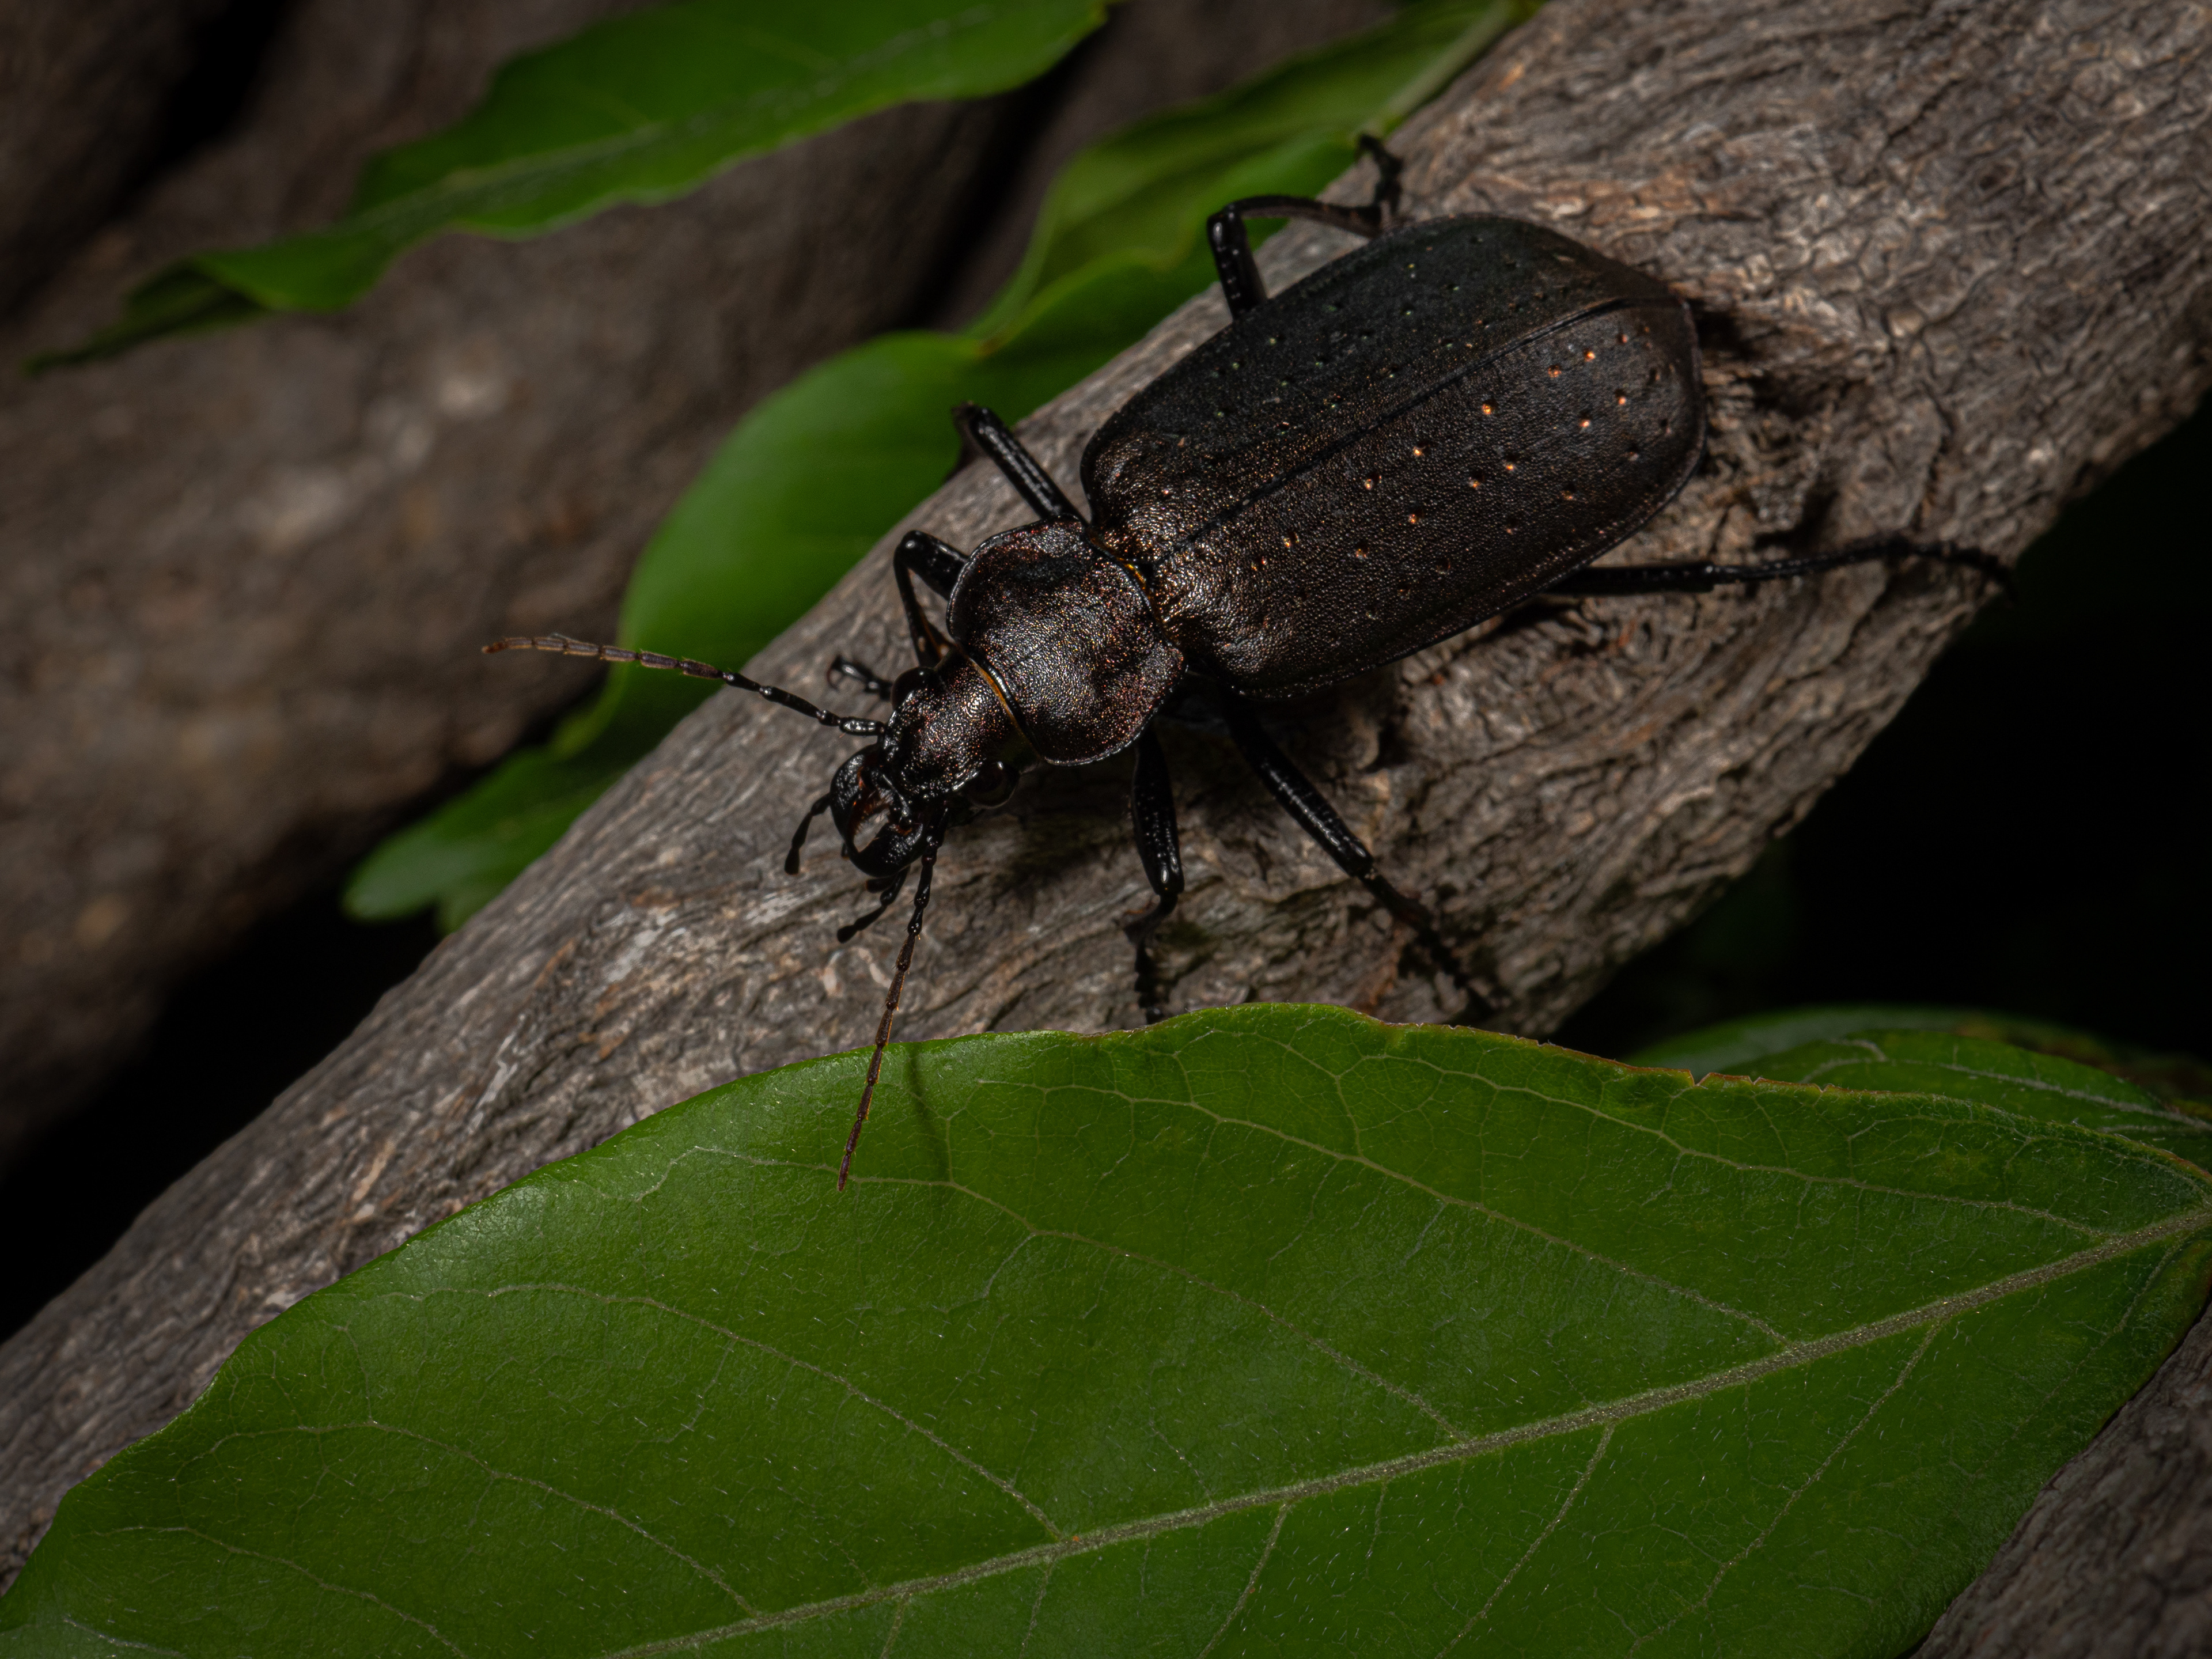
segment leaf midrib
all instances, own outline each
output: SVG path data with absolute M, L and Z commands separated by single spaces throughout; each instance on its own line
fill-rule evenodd
M 2211 1202 L 1983 1285 L 1854 1328 L 1784 1346 L 1772 1352 L 1699 1377 L 1376 1462 L 1105 1527 L 977 1561 L 951 1571 L 759 1614 L 720 1626 L 609 1652 L 600 1659 L 651 1659 L 651 1656 L 680 1653 L 729 1638 L 914 1597 L 1129 1542 L 1206 1525 L 1235 1514 L 1273 1506 L 1286 1508 L 1310 1498 L 1401 1479 L 1441 1466 L 1591 1428 L 1603 1429 L 1759 1381 L 1770 1376 L 1919 1328 L 1936 1329 L 1968 1312 L 2212 1224 Z M 582 1286 L 543 1283 L 528 1288 L 576 1291 L 599 1299 L 636 1300 Z M 233 1550 L 241 1547 L 204 1533 L 210 1543 Z M 443 1285 L 423 1293 L 467 1288 Z M 127 1527 L 107 1529 L 118 1534 L 142 1529 Z
M 2033 1289 L 2211 1224 L 2212 1205 L 2205 1205 L 1975 1289 L 1845 1331 L 1828 1334 L 1699 1378 L 1479 1437 L 1301 1481 L 1215 1500 L 1188 1509 L 1103 1527 L 1093 1532 L 979 1561 L 950 1571 L 794 1607 L 715 1628 L 608 1652 L 598 1659 L 652 1659 L 741 1635 L 948 1589 L 1087 1553 L 1206 1524 L 1234 1514 L 1391 1480 L 1542 1438 L 1613 1425 L 1761 1380 L 1768 1376 L 1927 1326 L 1939 1326 L 2008 1296 Z

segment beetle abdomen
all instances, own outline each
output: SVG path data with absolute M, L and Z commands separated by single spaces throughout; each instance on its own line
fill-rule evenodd
M 1659 283 L 1541 228 L 1502 219 L 1456 219 L 1413 226 L 1333 263 L 1208 341 L 1119 411 L 1093 441 L 1083 464 L 1103 543 L 1144 574 L 1164 626 L 1194 667 L 1260 696 L 1291 696 L 1340 680 L 1455 634 L 1588 562 L 1638 527 L 1679 490 L 1702 452 L 1703 426 L 1695 337 L 1684 305 Z

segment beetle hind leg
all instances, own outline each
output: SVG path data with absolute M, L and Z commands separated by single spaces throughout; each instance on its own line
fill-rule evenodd
M 1370 850 L 1353 834 L 1317 788 L 1261 728 L 1248 706 L 1224 696 L 1219 702 L 1238 750 L 1279 803 L 1346 873 L 1359 882 L 1392 916 L 1408 926 L 1436 968 L 1453 981 L 1468 1000 L 1453 1024 L 1467 1024 L 1486 1018 L 1493 1012 L 1440 934 L 1428 910 L 1381 875 Z
M 1150 941 L 1176 908 L 1184 886 L 1171 785 L 1164 751 L 1155 732 L 1148 727 L 1138 737 L 1131 799 L 1131 812 L 1138 852 L 1157 902 L 1146 914 L 1125 925 L 1124 930 L 1135 951 L 1136 994 L 1148 1024 L 1166 1017 Z
M 1918 557 L 1963 566 L 1987 578 L 2008 597 L 2012 587 L 2010 571 L 1999 559 L 1980 550 L 1950 543 L 1923 544 L 1896 533 L 1863 538 L 1829 550 L 1738 565 L 1705 561 L 1680 561 L 1630 566 L 1586 566 L 1553 582 L 1545 592 L 1568 596 L 1618 596 L 1710 592 L 1720 586 L 1741 586 L 1813 574 L 1850 565 L 1892 559 Z
M 1403 162 L 1369 133 L 1360 135 L 1359 152 L 1376 160 L 1377 184 L 1368 204 L 1355 209 L 1304 197 L 1273 195 L 1241 198 L 1227 204 L 1207 220 L 1207 237 L 1220 284 L 1232 318 L 1242 317 L 1268 298 L 1253 257 L 1245 218 L 1301 218 L 1323 223 L 1368 239 L 1381 234 L 1388 217 L 1395 216 L 1399 203 Z

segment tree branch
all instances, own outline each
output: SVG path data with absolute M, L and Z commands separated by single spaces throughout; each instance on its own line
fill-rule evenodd
M 1400 137 L 1418 212 L 1506 211 L 1550 223 L 1674 282 L 1703 317 L 1712 428 L 1709 460 L 1682 498 L 1615 558 L 1741 557 L 1768 540 L 1820 546 L 1885 530 L 2015 556 L 2067 500 L 2188 411 L 2207 383 L 2206 179 L 2212 176 L 2203 6 L 1730 0 L 1667 12 L 1623 0 L 1559 0 Z M 723 695 L 698 711 L 501 899 L 445 945 L 339 1051 L 153 1207 L 110 1256 L 0 1352 L 0 1533 L 26 1548 L 65 1486 L 183 1407 L 254 1324 L 465 1204 L 724 1078 L 867 1040 L 896 938 L 831 938 L 864 901 L 850 872 L 818 851 L 797 880 L 781 872 L 786 840 L 845 745 L 754 698 Z M 1360 680 L 1300 711 L 1291 748 L 1499 994 L 1501 1026 L 1540 1032 L 1711 896 L 1851 763 L 1984 596 L 1967 572 L 1862 568 L 1750 593 L 1543 605 Z M 902 1035 L 1135 1022 L 1123 921 L 1146 896 L 1126 823 L 1125 768 L 1049 775 L 947 846 Z M 1335 1000 L 1405 1019 L 1451 1007 L 1390 921 L 1291 826 L 1211 738 L 1169 735 L 1183 816 L 1188 897 L 1158 949 L 1173 1006 L 1291 997 Z M 899 660 L 884 548 L 748 671 L 806 690 L 834 652 Z M 1027 425 L 1025 434 L 1065 481 L 1099 419 L 1224 319 L 1210 295 Z M 970 467 L 914 517 L 963 546 L 1021 516 L 1005 486 Z M 1327 232 L 1272 242 L 1262 260 L 1277 285 L 1341 246 Z

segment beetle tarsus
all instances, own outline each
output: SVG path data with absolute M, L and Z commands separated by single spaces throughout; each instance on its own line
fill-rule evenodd
M 1175 908 L 1184 887 L 1171 781 L 1164 750 L 1154 731 L 1148 727 L 1136 739 L 1131 797 L 1132 823 L 1139 859 L 1158 902 L 1150 910 L 1123 927 L 1135 952 L 1136 995 L 1148 1024 L 1166 1017 L 1150 941 Z
M 1226 204 L 1206 221 L 1208 242 L 1224 295 L 1233 319 L 1243 316 L 1269 298 L 1255 264 L 1244 221 L 1249 218 L 1300 218 L 1319 222 L 1370 240 L 1378 235 L 1398 210 L 1403 163 L 1370 134 L 1360 135 L 1360 153 L 1374 156 L 1379 169 L 1376 187 L 1369 203 L 1356 209 L 1301 196 L 1268 195 L 1242 198 Z
M 1161 894 L 1155 904 L 1142 915 L 1123 925 L 1123 931 L 1134 949 L 1135 994 L 1146 1024 L 1157 1024 L 1168 1017 L 1156 961 L 1152 953 L 1151 942 L 1161 924 L 1175 911 L 1180 893 Z
M 785 874 L 794 877 L 799 874 L 801 855 L 812 821 L 829 810 L 832 803 L 832 796 L 826 792 L 808 810 L 800 821 L 792 838 L 784 865 Z
M 1982 550 L 1948 542 L 1926 544 L 1893 533 L 1863 538 L 1831 550 L 1733 566 L 1706 560 L 1657 562 L 1636 566 L 1584 567 L 1553 583 L 1545 592 L 1571 596 L 1616 596 L 1708 592 L 1720 586 L 1746 586 L 1814 574 L 1850 565 L 1888 559 L 1923 557 L 1968 568 L 1995 583 L 2007 599 L 2012 593 L 2011 571 L 2000 559 Z
M 1377 180 L 1369 204 L 1362 210 L 1379 229 L 1387 218 L 1395 216 L 1401 204 L 1403 160 L 1394 153 L 1373 133 L 1362 131 L 1357 140 L 1358 153 L 1374 161 L 1377 170 Z
M 1262 729 L 1255 715 L 1242 701 L 1224 694 L 1217 699 L 1238 749 L 1276 800 L 1346 874 L 1360 883 L 1393 917 L 1408 927 L 1437 970 L 1451 980 L 1468 1000 L 1455 1024 L 1486 1017 L 1492 1011 L 1437 929 L 1427 909 L 1380 874 L 1371 851 L 1351 830 L 1318 789 Z

